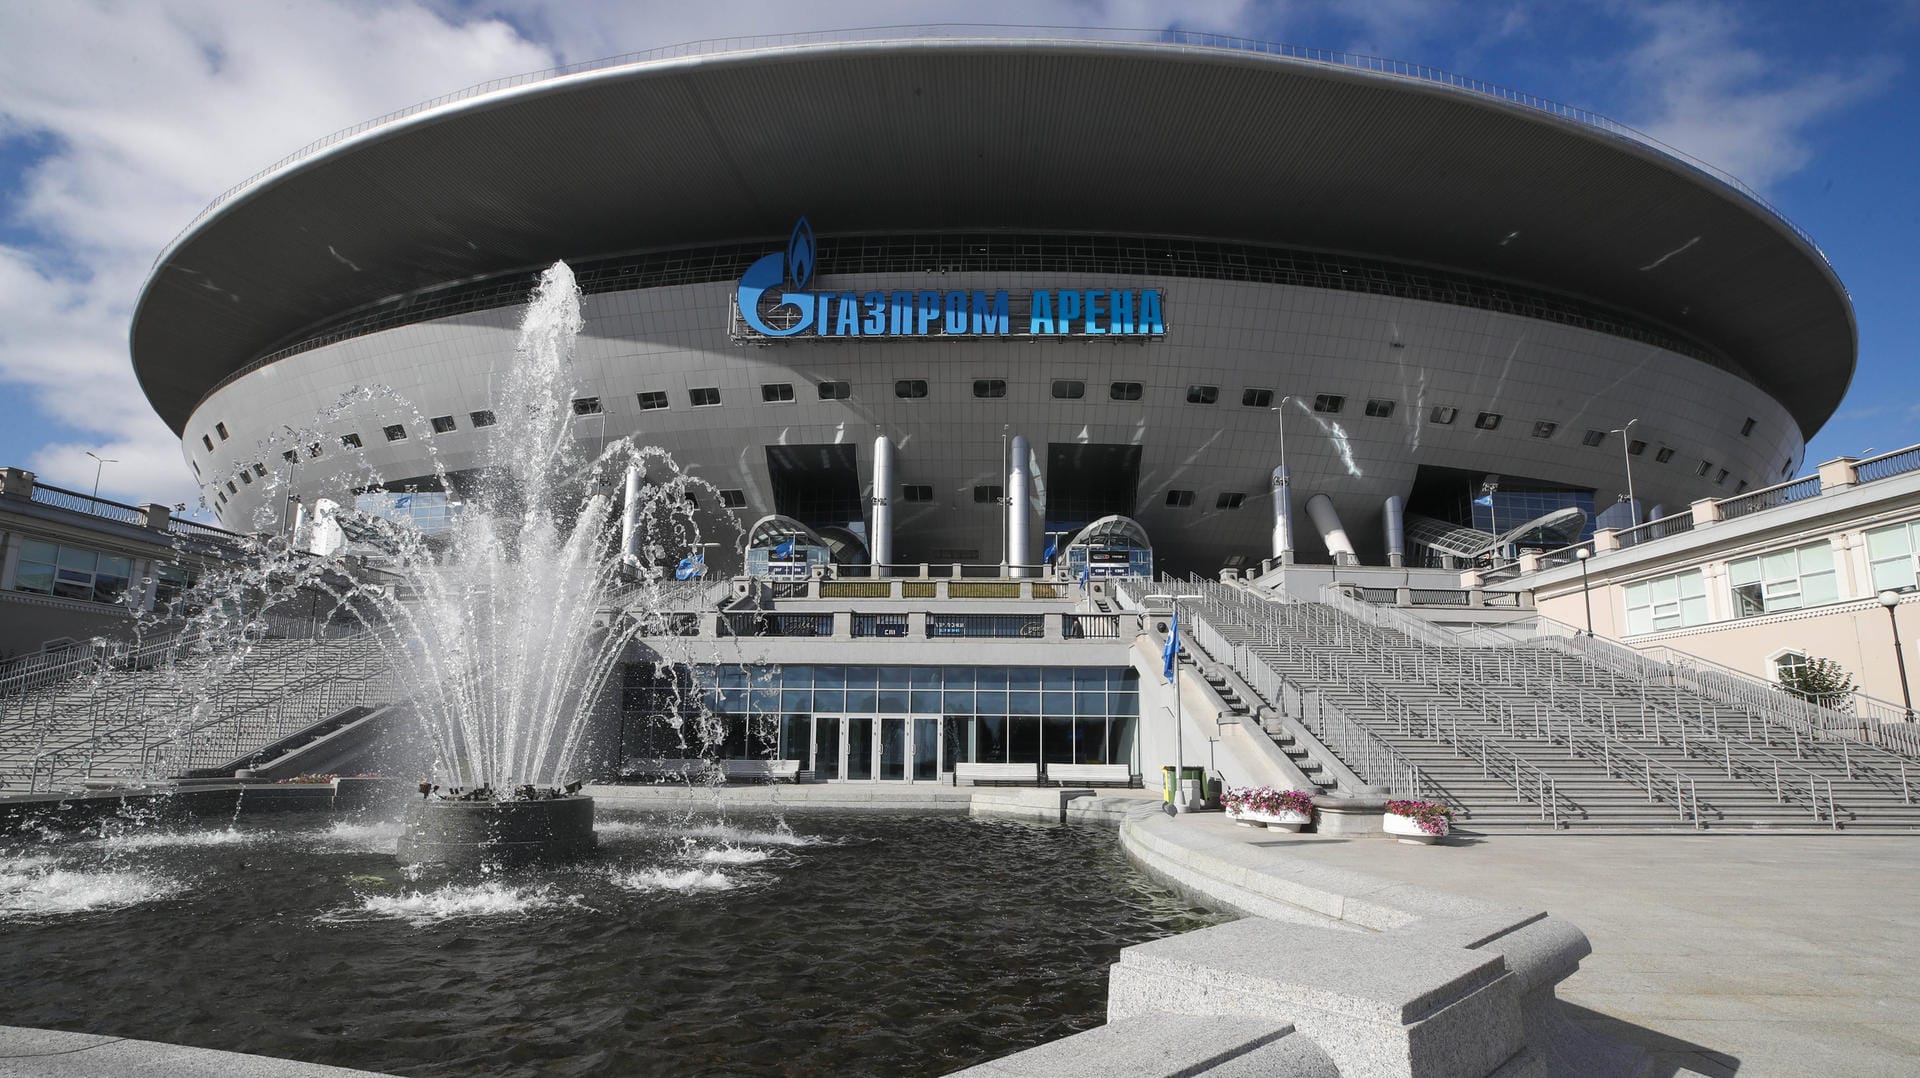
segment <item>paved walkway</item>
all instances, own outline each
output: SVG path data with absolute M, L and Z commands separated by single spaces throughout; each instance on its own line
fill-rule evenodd
M 1376 838 L 1271 837 L 1253 840 L 1287 855 L 1469 896 L 1543 908 L 1585 929 L 1595 951 L 1558 992 L 1581 1019 L 1652 1049 L 1665 1064 L 1716 1076 L 1912 1076 L 1920 1067 L 1920 837 L 1839 835 L 1586 835 L 1582 834 L 1467 836 L 1448 846 L 1409 846 Z M 1197 826 L 1232 826 L 1198 815 L 1187 819 Z

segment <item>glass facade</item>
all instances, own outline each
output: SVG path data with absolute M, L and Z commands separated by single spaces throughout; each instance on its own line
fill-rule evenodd
M 1626 632 L 1631 635 L 1704 624 L 1710 620 L 1703 573 L 1696 569 L 1651 580 L 1632 583 L 1625 586 Z
M 1886 589 L 1900 590 L 1920 585 L 1920 521 L 1912 521 L 1867 531 L 1865 535 L 1873 589 L 1876 593 Z
M 1741 618 L 1837 602 L 1839 591 L 1833 548 L 1829 543 L 1822 541 L 1793 548 L 1730 561 L 1727 567 L 1732 592 L 1734 617 Z
M 85 601 L 109 603 L 122 601 L 130 584 L 131 559 L 82 548 L 29 539 L 22 541 L 14 585 L 15 590 L 34 592 Z
M 1130 668 L 963 666 L 920 667 L 795 664 L 777 667 L 710 666 L 662 671 L 638 665 L 628 667 L 622 739 L 627 757 L 715 755 L 721 758 L 797 759 L 818 778 L 933 780 L 959 762 L 1132 764 L 1139 707 L 1137 672 Z
M 390 493 L 376 492 L 355 496 L 355 507 L 359 512 L 394 523 L 409 525 L 427 536 L 443 534 L 450 529 L 454 515 L 460 511 L 460 503 L 441 492 Z

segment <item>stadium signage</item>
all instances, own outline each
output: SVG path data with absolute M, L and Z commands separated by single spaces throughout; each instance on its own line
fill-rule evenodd
M 1159 290 L 1036 289 L 1015 294 L 1008 290 L 893 290 L 864 292 L 811 290 L 817 248 L 806 218 L 797 221 L 786 250 L 761 257 L 744 272 L 737 286 L 738 338 L 976 337 L 1159 337 L 1166 333 Z

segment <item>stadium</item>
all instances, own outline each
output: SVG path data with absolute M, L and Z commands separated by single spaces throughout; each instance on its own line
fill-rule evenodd
M 1849 296 L 1813 241 L 1737 181 L 1601 117 L 1426 68 L 1180 33 L 916 28 L 694 45 L 478 87 L 324 139 L 226 193 L 160 254 L 130 330 L 134 369 L 225 527 L 270 531 L 287 517 L 284 481 L 304 500 L 351 500 L 374 472 L 392 489 L 434 490 L 436 465 L 457 477 L 481 461 L 526 295 L 544 266 L 566 259 L 586 293 L 573 429 L 589 445 L 629 436 L 664 447 L 708 484 L 699 512 L 747 523 L 779 514 L 819 533 L 847 563 L 1033 565 L 1056 539 L 1111 516 L 1134 520 L 1162 570 L 1211 572 L 1279 556 L 1376 564 L 1405 555 L 1427 564 L 1552 513 L 1544 546 L 1578 540 L 1606 512 L 1625 525 L 1789 477 L 1851 380 L 1857 343 Z

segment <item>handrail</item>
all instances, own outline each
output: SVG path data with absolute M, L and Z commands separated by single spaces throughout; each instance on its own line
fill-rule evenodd
M 1373 56 L 1228 35 L 1176 29 L 1108 28 L 946 23 L 884 26 L 774 35 L 757 35 L 704 39 L 485 81 L 344 128 L 305 145 L 216 196 L 160 252 L 153 265 L 156 269 L 200 224 L 230 202 L 270 176 L 363 133 L 452 104 L 527 85 L 650 62 L 707 57 L 774 48 L 826 48 L 856 44 L 871 45 L 932 39 L 1133 44 L 1260 54 L 1280 61 L 1338 68 L 1381 77 L 1440 86 L 1564 120 L 1651 149 L 1732 189 L 1784 226 L 1826 264 L 1832 265 L 1811 235 L 1736 176 L 1631 127 L 1597 113 L 1433 67 Z
M 135 525 L 141 525 L 143 514 L 138 507 L 43 483 L 35 480 L 28 498 L 33 502 Z
M 1614 538 L 1619 547 L 1623 549 L 1690 531 L 1696 526 L 1691 508 L 1680 512 L 1645 522 L 1632 528 L 1620 530 Z
M 1820 495 L 1823 489 L 1818 473 L 1734 496 L 1715 503 L 1721 520 L 1729 520 Z
M 1920 469 L 1920 443 L 1908 447 L 1858 461 L 1852 465 L 1857 483 L 1871 482 Z

